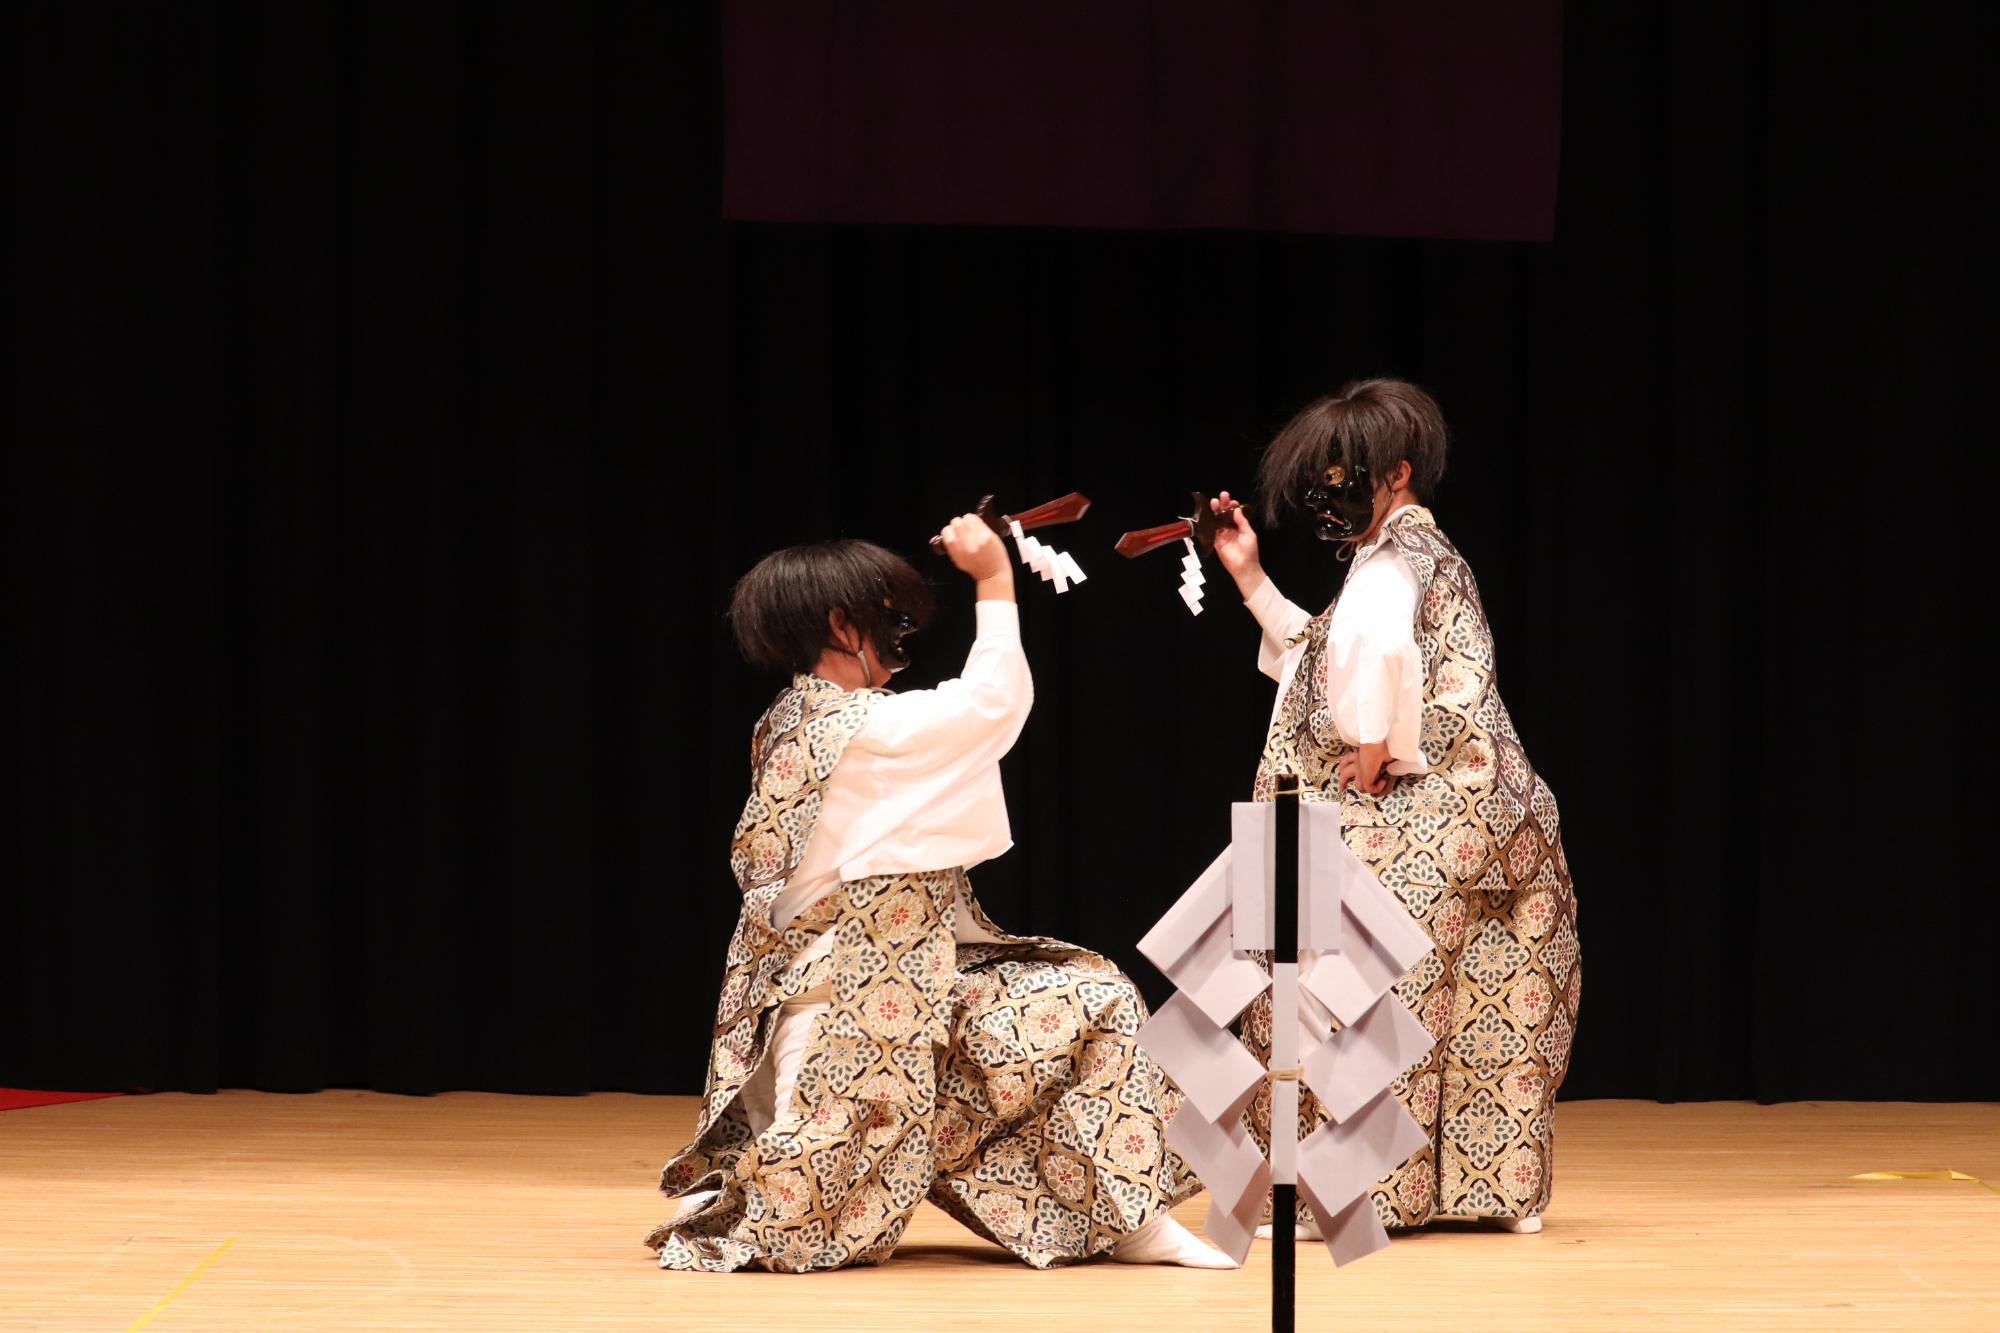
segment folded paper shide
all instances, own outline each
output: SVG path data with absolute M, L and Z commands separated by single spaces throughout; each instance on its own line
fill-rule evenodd
M 1141 941 L 1139 948 L 1176 986 L 1175 993 L 1139 1032 L 1140 1045 L 1180 1087 L 1187 1100 L 1168 1126 L 1168 1140 L 1206 1185 L 1213 1199 L 1204 1227 L 1209 1238 L 1239 1262 L 1247 1254 L 1271 1185 L 1293 1183 L 1320 1221 L 1326 1245 L 1337 1265 L 1386 1247 L 1389 1238 L 1369 1196 L 1372 1185 L 1426 1145 L 1427 1135 L 1389 1090 L 1394 1078 L 1429 1053 L 1434 1039 L 1394 994 L 1394 984 L 1433 947 L 1396 898 L 1345 845 L 1338 805 L 1309 803 L 1298 810 L 1297 962 L 1264 963 L 1276 941 L 1276 858 L 1295 849 L 1276 847 L 1279 811 L 1272 801 L 1232 805 L 1232 842 Z M 1231 1032 L 1228 1025 L 1267 988 L 1273 995 L 1273 1039 L 1268 1070 Z M 1252 1138 L 1242 1114 L 1268 1080 L 1273 1093 L 1272 1136 L 1268 1159 Z M 1298 1079 L 1303 1078 L 1331 1117 L 1302 1141 L 1296 1140 Z

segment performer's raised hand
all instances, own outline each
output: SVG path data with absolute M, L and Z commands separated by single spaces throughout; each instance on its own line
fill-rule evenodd
M 1247 598 L 1263 580 L 1258 539 L 1241 504 L 1224 491 L 1209 501 L 1211 509 L 1218 517 L 1213 540 L 1213 551 L 1236 583 L 1241 593 Z
M 940 531 L 939 536 L 944 552 L 954 565 L 974 579 L 978 586 L 977 596 L 982 599 L 995 598 L 1013 599 L 1013 577 L 1004 544 L 981 517 L 968 513 L 955 518 Z

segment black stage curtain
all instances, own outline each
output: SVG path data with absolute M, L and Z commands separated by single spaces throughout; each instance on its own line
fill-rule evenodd
M 1243 488 L 1260 441 L 1302 401 L 1354 374 L 1403 373 L 1438 392 L 1458 433 L 1438 513 L 1478 569 L 1498 637 L 1502 686 L 1535 761 L 1558 792 L 1581 897 L 1587 987 L 1571 1096 L 1994 1098 L 1983 713 L 1988 429 L 1976 409 L 1989 305 L 1969 275 L 1985 242 L 1980 32 L 1902 12 L 1661 3 L 1573 10 L 1565 21 L 1563 174 L 1551 246 L 1193 233 L 722 224 L 718 16 L 700 6 L 185 5 L 11 10 L 16 152 L 7 321 L 14 345 L 6 549 L 3 1083 L 73 1087 L 694 1092 L 735 897 L 724 867 L 752 721 L 773 688 L 735 663 L 719 616 L 732 578 L 774 545 L 847 532 L 920 552 L 927 532 L 988 489 L 1015 505 L 1081 487 L 1099 503 L 1063 540 L 1092 575 L 1073 595 L 1022 589 L 1038 707 L 1006 771 L 1019 847 L 974 876 L 1001 922 L 1101 946 L 1160 995 L 1133 942 L 1225 840 L 1225 802 L 1246 792 L 1269 701 L 1248 618 L 1219 585 L 1193 621 L 1175 596 L 1173 559 L 1116 560 L 1115 534 L 1178 513 L 1191 489 Z M 920 642 L 916 684 L 953 670 L 971 627 L 962 579 L 938 566 L 945 612 Z M 1322 602 L 1338 577 L 1323 549 L 1285 529 L 1268 560 L 1295 599 Z

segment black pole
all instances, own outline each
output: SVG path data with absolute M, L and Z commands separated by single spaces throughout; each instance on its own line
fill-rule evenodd
M 1275 794 L 1274 901 L 1274 934 L 1273 965 L 1297 963 L 1298 887 L 1299 797 L 1295 791 Z M 1286 1181 L 1272 1186 L 1272 1333 L 1293 1333 L 1295 1318 L 1295 1184 Z M 1296 1123 L 1280 1127 L 1274 1114 L 1271 1126 L 1273 1140 L 1280 1132 L 1296 1135 Z M 1275 1043 L 1276 1023 L 1287 1019 L 1273 1011 L 1273 1035 Z M 1275 1108 L 1275 1084 L 1271 1091 Z

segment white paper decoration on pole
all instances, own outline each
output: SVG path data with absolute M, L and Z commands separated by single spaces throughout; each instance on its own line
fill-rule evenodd
M 1303 804 L 1296 848 L 1276 848 L 1274 805 L 1265 801 L 1232 806 L 1232 845 L 1204 872 L 1139 944 L 1139 950 L 1173 982 L 1177 991 L 1139 1032 L 1139 1041 L 1187 1097 L 1168 1127 L 1168 1140 L 1209 1189 L 1213 1201 L 1203 1231 L 1239 1264 L 1247 1254 L 1272 1182 L 1294 1176 L 1300 1197 L 1313 1209 L 1335 1264 L 1345 1264 L 1386 1246 L 1389 1238 L 1369 1199 L 1373 1185 L 1426 1145 L 1429 1138 L 1388 1089 L 1392 1080 L 1429 1054 L 1434 1039 L 1393 993 L 1394 983 L 1432 948 L 1428 935 L 1343 842 L 1337 803 Z M 1296 1032 L 1297 1042 L 1273 1039 L 1274 1054 L 1295 1054 L 1297 1066 L 1267 1072 L 1228 1029 L 1237 1016 L 1274 981 L 1249 952 L 1273 947 L 1273 857 L 1299 856 L 1298 967 L 1274 993 L 1273 1038 Z M 1296 1115 L 1272 1114 L 1273 1153 L 1260 1153 L 1243 1122 L 1243 1112 L 1268 1078 L 1277 1090 L 1302 1078 L 1333 1118 L 1296 1144 Z

